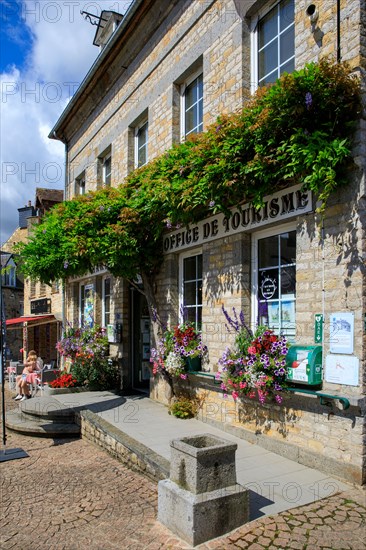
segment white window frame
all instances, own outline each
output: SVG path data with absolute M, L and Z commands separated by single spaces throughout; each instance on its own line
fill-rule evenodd
M 182 316 L 184 305 L 183 301 L 184 293 L 184 260 L 188 258 L 200 255 L 202 256 L 202 248 L 200 247 L 181 253 L 179 257 L 179 319 L 182 323 L 184 320 Z M 203 272 L 202 274 L 202 285 L 203 283 Z M 203 306 L 203 299 L 202 301 L 202 308 Z
M 100 158 L 102 173 L 102 184 L 107 187 L 111 186 L 112 180 L 112 156 L 111 151 L 110 151 Z M 107 170 L 107 161 L 110 161 L 110 170 L 108 173 Z M 108 179 L 109 177 L 109 182 L 107 181 Z
M 187 80 L 181 85 L 180 90 L 180 121 L 181 141 L 183 141 L 192 133 L 197 133 L 193 131 L 186 135 L 185 119 L 186 109 L 186 98 L 185 93 L 188 86 L 196 79 L 201 75 L 203 76 L 203 71 L 202 66 L 200 69 L 191 74 Z M 204 98 L 204 95 L 202 95 L 202 102 Z M 202 118 L 202 126 L 203 124 L 203 116 Z
M 252 234 L 251 253 L 252 261 L 252 274 L 251 272 L 252 280 L 251 313 L 251 327 L 255 329 L 257 325 L 258 313 L 258 283 L 257 285 L 258 277 L 258 241 L 267 237 L 275 236 L 284 233 L 297 230 L 297 225 L 296 220 L 288 223 L 264 229 L 264 230 L 253 233 Z M 297 250 L 298 246 L 296 241 L 296 257 L 297 255 Z M 295 306 L 296 304 L 296 293 L 295 295 Z
M 102 325 L 105 329 L 106 328 L 108 324 L 111 324 L 111 312 L 112 294 L 111 290 L 112 290 L 111 280 L 111 276 L 105 276 L 102 280 Z M 109 292 L 109 296 L 105 291 L 105 283 L 108 279 L 109 281 L 110 287 Z M 110 299 L 109 302 L 109 311 L 107 313 L 106 309 L 106 298 L 108 295 Z M 109 315 L 109 323 L 107 323 L 106 322 L 106 314 L 108 313 Z
M 149 134 L 148 136 L 149 128 L 148 119 L 146 118 L 139 124 L 135 127 L 134 144 L 134 162 L 135 168 L 141 167 L 147 164 L 149 160 L 148 156 L 148 152 Z M 147 127 L 146 132 L 147 138 L 144 144 L 140 147 L 139 138 L 139 131 L 146 125 Z M 142 147 L 145 147 L 146 153 L 146 162 L 143 164 L 139 164 L 139 152 Z
M 86 183 L 85 172 L 82 172 L 75 180 L 75 184 L 74 191 L 75 195 L 80 195 L 78 196 L 85 195 L 86 191 Z M 81 186 L 81 181 L 84 184 L 82 185 Z
M 276 0 L 275 2 L 271 2 L 266 4 L 262 9 L 258 11 L 257 15 L 252 17 L 250 26 L 251 38 L 251 73 L 253 76 L 251 79 L 251 93 L 254 94 L 258 88 L 258 80 L 259 76 L 258 65 L 258 25 L 261 20 L 274 8 L 280 4 L 282 0 Z M 293 56 L 295 59 L 295 50 Z M 294 20 L 295 23 L 295 17 Z

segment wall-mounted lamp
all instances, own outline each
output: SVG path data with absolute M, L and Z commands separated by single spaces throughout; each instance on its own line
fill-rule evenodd
M 319 13 L 315 4 L 310 4 L 306 9 L 306 14 L 309 18 L 312 25 L 313 25 L 317 22 L 319 15 Z

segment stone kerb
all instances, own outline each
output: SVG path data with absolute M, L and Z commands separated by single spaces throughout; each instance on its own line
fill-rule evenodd
M 172 453 L 171 460 L 170 478 L 159 482 L 158 487 L 158 520 L 174 533 L 193 546 L 197 545 L 222 535 L 246 523 L 249 519 L 249 492 L 236 482 L 235 463 L 235 453 L 237 445 L 223 439 L 207 434 L 200 435 L 173 440 L 171 444 Z

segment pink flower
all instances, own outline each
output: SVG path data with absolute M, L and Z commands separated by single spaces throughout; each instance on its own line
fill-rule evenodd
M 254 355 L 256 354 L 256 348 L 254 346 L 250 346 L 248 349 L 248 353 Z
M 184 380 L 186 380 L 188 376 L 187 374 L 180 374 L 180 378 Z
M 233 398 L 236 402 L 236 400 L 239 396 L 238 392 L 234 391 L 233 390 L 232 395 Z
M 246 388 L 247 384 L 248 383 L 244 382 L 241 381 L 239 385 L 240 387 L 240 389 L 242 389 Z

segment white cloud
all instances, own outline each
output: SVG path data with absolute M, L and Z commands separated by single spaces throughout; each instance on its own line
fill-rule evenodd
M 102 8 L 124 13 L 131 2 L 107 0 L 97 2 L 64 0 L 43 1 L 27 0 L 18 2 L 24 22 L 34 39 L 28 43 L 29 51 L 24 52 L 25 60 L 22 66 L 14 66 L 6 73 L 0 74 L 1 94 L 0 131 L 1 147 L 0 151 L 1 171 L 0 206 L 0 243 L 5 241 L 18 226 L 18 208 L 23 206 L 30 200 L 34 201 L 36 187 L 64 188 L 64 145 L 47 137 L 69 100 L 70 96 L 81 82 L 99 53 L 99 49 L 92 44 L 96 28 L 82 18 L 79 12 L 83 10 L 100 15 Z

